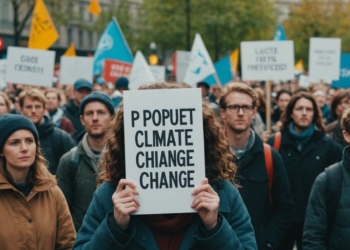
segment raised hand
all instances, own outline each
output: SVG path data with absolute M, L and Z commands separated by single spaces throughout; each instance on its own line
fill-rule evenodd
M 192 193 L 195 197 L 192 203 L 191 207 L 198 211 L 198 213 L 206 228 L 211 229 L 217 225 L 218 211 L 220 200 L 218 195 L 209 184 L 207 177 L 201 182 L 201 186 L 197 187 Z
M 130 214 L 137 211 L 140 205 L 140 204 L 136 197 L 139 194 L 134 183 L 130 181 L 125 179 L 121 179 L 116 189 L 116 190 L 112 196 L 112 200 L 114 207 L 114 217 L 116 222 L 121 228 L 125 229 L 128 227 L 130 219 Z

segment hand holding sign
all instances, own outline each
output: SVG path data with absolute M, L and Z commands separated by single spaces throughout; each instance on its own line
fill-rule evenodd
M 210 185 L 207 178 L 206 178 L 201 182 L 201 186 L 197 187 L 192 193 L 195 197 L 191 206 L 193 208 L 197 210 L 200 217 L 204 224 L 207 229 L 212 229 L 217 225 L 218 211 L 220 200 L 218 195 Z
M 115 192 L 112 196 L 112 199 L 114 207 L 114 217 L 116 222 L 121 228 L 125 229 L 128 227 L 130 219 L 130 214 L 137 211 L 140 205 L 139 202 L 135 196 L 139 194 L 134 183 L 130 181 L 125 179 L 121 179 L 117 187 Z

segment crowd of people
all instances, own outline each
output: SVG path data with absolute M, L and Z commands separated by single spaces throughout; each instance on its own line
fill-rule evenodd
M 72 85 L 63 86 L 57 83 L 51 88 L 36 87 L 9 83 L 0 93 L 0 219 L 2 223 L 0 237 L 1 249 L 225 249 L 291 250 L 295 247 L 299 249 L 347 249 L 350 244 L 350 201 L 349 197 L 350 177 L 350 92 L 345 89 L 333 89 L 327 84 L 314 84 L 307 88 L 298 87 L 298 81 L 272 85 L 272 103 L 266 102 L 263 82 L 231 82 L 223 87 L 202 82 L 198 83 L 203 99 L 202 111 L 206 178 L 194 189 L 192 207 L 198 213 L 178 214 L 132 215 L 141 205 L 138 199 L 138 187 L 126 177 L 124 123 L 123 91 L 128 90 L 128 78 L 120 77 L 113 87 L 96 77 L 93 84 L 83 79 L 78 80 Z M 165 82 L 141 87 L 139 91 L 150 89 L 166 89 L 189 88 L 186 84 Z M 271 119 L 271 130 L 266 127 L 267 119 Z M 267 111 L 271 111 L 271 117 L 266 117 Z

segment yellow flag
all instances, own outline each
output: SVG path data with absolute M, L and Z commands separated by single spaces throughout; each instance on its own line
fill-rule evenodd
M 54 44 L 59 37 L 59 35 L 49 14 L 43 1 L 44 0 L 36 0 L 35 7 L 33 13 L 31 28 L 28 45 L 29 48 L 43 49 L 47 49 L 53 44 Z
M 88 10 L 90 13 L 96 16 L 100 16 L 99 15 L 101 12 L 101 8 L 99 3 L 98 0 L 91 0 Z
M 230 56 L 230 60 L 232 69 L 232 72 L 235 73 L 238 71 L 238 62 L 239 54 L 239 50 L 237 47 L 232 53 Z
M 71 43 L 71 44 L 64 54 L 63 56 L 69 56 L 73 57 L 77 55 L 76 54 L 75 48 L 73 43 Z
M 294 71 L 301 73 L 304 72 L 303 60 L 301 59 L 295 64 L 294 69 Z

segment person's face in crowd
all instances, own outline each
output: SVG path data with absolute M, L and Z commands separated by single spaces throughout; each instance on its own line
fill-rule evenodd
M 29 171 L 29 168 L 34 162 L 36 154 L 36 145 L 35 140 L 33 135 L 30 131 L 23 129 L 15 131 L 13 134 L 12 133 L 6 141 L 4 145 L 2 154 L 6 160 L 6 167 L 7 171 L 11 174 L 15 172 L 22 171 Z
M 202 97 L 203 98 L 204 98 L 209 94 L 209 90 L 206 86 L 200 85 L 199 88 L 201 89 Z
M 250 129 L 250 125 L 252 120 L 256 114 L 257 110 L 256 107 L 253 107 L 253 98 L 248 95 L 244 93 L 236 92 L 231 92 L 226 98 L 226 108 L 221 110 L 221 117 L 225 122 L 227 127 L 236 133 L 240 133 L 244 132 L 249 129 Z
M 46 95 L 46 101 L 47 99 L 46 105 L 46 109 L 49 111 L 53 111 L 57 110 L 57 109 L 59 105 L 59 101 L 56 93 L 52 92 L 48 92 Z
M 338 116 L 338 117 L 342 115 L 343 111 L 350 106 L 349 98 L 348 97 L 344 97 L 339 103 L 337 106 L 335 111 L 337 116 Z
M 313 94 L 313 96 L 315 99 L 319 108 L 321 108 L 325 105 L 326 99 L 325 93 L 321 90 L 317 90 L 319 91 L 315 91 Z
M 21 109 L 21 113 L 27 117 L 35 124 L 37 124 L 41 122 L 43 118 L 46 111 L 45 107 L 44 107 L 43 103 L 37 100 L 26 97 L 24 100 L 23 105 L 23 106 Z
M 101 85 L 97 84 L 94 84 L 93 89 L 94 92 L 102 92 L 102 88 Z
M 3 114 L 9 113 L 10 111 L 7 106 L 5 100 L 1 95 L 0 97 L 0 115 Z
M 90 89 L 86 88 L 80 88 L 82 89 L 74 90 L 74 97 L 78 104 L 79 102 L 79 105 L 81 101 L 88 95 L 92 92 Z
M 301 132 L 303 131 L 310 126 L 313 120 L 314 114 L 314 110 L 313 105 L 311 101 L 305 98 L 300 98 L 296 103 L 293 109 L 292 114 L 291 116 L 294 122 L 295 126 L 294 128 L 296 132 Z
M 219 86 L 216 86 L 212 87 L 212 92 L 216 99 L 220 99 L 221 93 L 221 88 Z
M 280 95 L 278 100 L 277 101 L 277 105 L 282 112 L 284 112 L 291 98 L 290 94 L 284 93 Z
M 102 103 L 98 101 L 93 101 L 91 102 L 90 102 L 85 106 L 83 115 L 81 115 L 80 119 L 86 130 L 88 135 L 92 137 L 98 138 L 102 137 L 107 133 L 111 120 L 111 115 L 106 106 Z
M 328 93 L 326 97 L 326 101 L 329 106 L 331 102 L 331 99 L 332 101 L 334 94 L 335 96 L 335 90 L 334 89 L 330 89 L 329 88 Z

